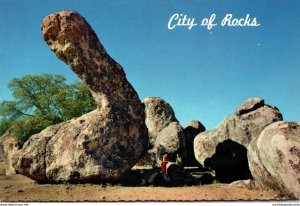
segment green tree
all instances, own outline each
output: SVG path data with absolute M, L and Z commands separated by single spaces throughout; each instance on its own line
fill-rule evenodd
M 0 121 L 0 136 L 6 132 L 11 126 L 13 121 L 8 119 L 3 119 L 1 120 Z
M 96 104 L 93 99 L 91 94 L 87 87 L 82 83 L 77 82 L 69 85 L 65 83 L 66 79 L 60 75 L 52 75 L 46 74 L 44 75 L 28 75 L 21 78 L 16 78 L 11 81 L 8 86 L 11 91 L 12 89 L 14 100 L 12 101 L 4 101 L 0 103 L 0 135 L 2 135 L 10 126 L 17 137 L 19 142 L 22 144 L 32 135 L 39 132 L 49 126 L 55 124 L 80 116 L 96 108 Z

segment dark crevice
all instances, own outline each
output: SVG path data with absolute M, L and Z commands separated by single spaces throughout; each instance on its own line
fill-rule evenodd
M 216 179 L 223 183 L 230 183 L 239 180 L 252 179 L 251 173 L 249 169 L 247 154 L 247 149 L 240 144 L 229 139 L 228 139 L 218 144 L 216 148 L 216 152 L 211 158 L 207 158 L 204 163 L 204 166 L 215 171 L 216 175 Z
M 257 109 L 258 109 L 264 106 L 264 102 L 260 103 L 255 104 L 253 107 L 252 107 L 248 109 L 244 109 L 240 110 L 238 115 L 240 116 L 241 115 L 254 111 Z

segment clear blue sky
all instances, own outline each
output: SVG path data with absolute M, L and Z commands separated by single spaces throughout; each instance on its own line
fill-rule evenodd
M 78 79 L 71 70 L 52 53 L 42 38 L 40 28 L 42 19 L 47 15 L 53 12 L 66 9 L 78 11 L 88 21 L 111 56 L 123 66 L 129 80 L 137 91 L 141 99 L 150 96 L 158 96 L 170 103 L 183 127 L 188 120 L 195 119 L 200 120 L 209 130 L 218 124 L 228 115 L 234 113 L 237 106 L 246 99 L 252 96 L 259 96 L 265 99 L 266 103 L 277 106 L 283 114 L 284 119 L 288 121 L 300 121 L 300 0 L 213 0 L 183 1 L 175 0 L 112 0 L 108 1 L 98 0 L 1 0 L 0 13 L 0 101 L 11 98 L 11 93 L 7 88 L 8 82 L 15 77 L 21 77 L 27 74 L 40 74 L 49 73 L 65 75 L 70 83 Z M 191 30 L 180 28 L 170 31 L 167 26 L 170 16 L 178 12 L 195 18 L 197 22 L 213 13 L 217 15 L 217 24 L 229 12 L 240 18 L 245 17 L 248 12 L 251 17 L 256 17 L 261 27 L 241 27 L 237 28 L 216 26 L 210 31 L 200 26 L 195 27 Z

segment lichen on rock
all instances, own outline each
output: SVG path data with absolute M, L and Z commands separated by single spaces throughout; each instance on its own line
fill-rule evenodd
M 227 140 L 230 140 L 237 144 L 238 144 L 247 149 L 251 141 L 255 140 L 259 136 L 263 129 L 274 122 L 281 121 L 282 119 L 282 115 L 277 108 L 264 104 L 264 100 L 257 98 L 249 98 L 239 106 L 237 110 L 237 114 L 230 115 L 223 120 L 222 123 L 212 130 L 203 132 L 196 136 L 194 142 L 194 146 L 195 156 L 197 160 L 200 164 L 204 165 L 206 160 L 212 158 L 216 153 L 216 149 L 218 145 L 223 143 Z M 226 159 L 226 155 L 216 155 L 218 156 L 217 161 L 213 164 L 215 168 L 219 168 L 221 170 L 228 170 L 223 173 L 229 172 L 235 168 L 239 168 L 239 164 L 235 163 L 232 158 Z M 228 148 L 223 152 L 231 153 L 232 156 L 243 151 L 230 152 Z M 227 161 L 226 168 L 222 166 L 222 162 Z M 238 174 L 234 176 L 243 176 L 248 177 L 248 175 Z M 249 162 L 245 156 L 244 162 Z M 229 178 L 231 181 L 235 181 L 235 179 Z M 225 157 L 220 159 L 220 157 L 224 156 Z M 209 166 L 211 164 L 205 163 Z M 209 163 L 213 163 L 210 160 Z
M 281 194 L 286 195 L 292 198 L 300 199 L 300 123 L 279 121 L 281 122 L 275 122 L 264 129 L 258 138 L 251 142 L 249 146 L 248 156 L 250 169 L 257 185 L 264 189 L 273 190 Z
M 119 64 L 109 56 L 93 30 L 83 17 L 73 11 L 62 11 L 51 14 L 44 19 L 42 25 L 42 32 L 44 39 L 56 56 L 67 64 L 89 88 L 97 104 L 97 109 L 78 118 L 49 127 L 29 139 L 14 157 L 14 166 L 18 172 L 40 182 L 91 181 L 101 181 L 116 180 L 122 177 L 138 160 L 148 144 L 148 135 L 145 123 L 145 115 L 144 108 L 135 90 L 127 80 L 125 73 Z

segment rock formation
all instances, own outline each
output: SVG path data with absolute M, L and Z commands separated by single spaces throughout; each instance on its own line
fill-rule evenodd
M 40 133 L 34 135 L 25 143 L 23 147 L 14 157 L 14 164 L 16 171 L 40 182 L 83 181 L 100 181 L 117 180 L 129 170 L 137 161 L 148 144 L 148 136 L 145 121 L 144 108 L 135 90 L 126 79 L 126 76 L 121 66 L 108 55 L 90 26 L 78 13 L 71 11 L 61 11 L 47 16 L 42 22 L 42 32 L 44 39 L 56 56 L 67 64 L 89 88 L 97 104 L 97 109 L 78 118 L 49 127 Z
M 170 160 L 176 161 L 176 159 L 177 153 L 181 158 L 186 158 L 186 146 L 185 142 L 186 142 L 182 127 L 180 126 L 178 122 L 171 122 L 168 127 L 164 128 L 158 135 L 154 148 L 156 153 L 156 161 L 159 166 L 160 166 L 163 155 L 167 153 L 170 157 Z
M 12 163 L 12 158 L 15 153 L 19 150 L 15 135 L 8 129 L 0 138 L 0 156 L 1 156 L 3 160 L 6 173 L 6 175 L 13 175 L 16 173 Z
M 175 114 L 172 108 L 167 102 L 162 99 L 158 97 L 148 97 L 143 100 L 143 104 L 145 105 L 146 120 L 145 121 L 148 131 L 149 135 L 149 141 L 151 146 L 154 146 L 157 136 L 160 131 L 165 128 L 172 122 L 178 122 L 178 121 L 175 116 Z
M 146 120 L 145 121 L 148 131 L 149 135 L 149 140 L 148 151 L 145 152 L 140 160 L 136 165 L 138 167 L 147 167 L 160 166 L 156 163 L 157 155 L 157 148 L 154 148 L 157 138 L 158 134 L 172 122 L 178 122 L 178 121 L 175 116 L 175 114 L 172 108 L 167 102 L 162 99 L 158 97 L 148 97 L 143 100 L 143 104 L 145 105 Z
M 196 120 L 192 120 L 188 122 L 184 129 L 184 133 L 186 140 L 186 159 L 184 160 L 185 164 L 185 165 L 196 166 L 199 164 L 195 158 L 194 151 L 194 138 L 200 133 L 205 131 L 205 127 L 202 124 L 202 123 Z
M 184 129 L 184 134 L 185 132 L 186 136 L 194 137 L 200 133 L 205 131 L 206 129 L 201 122 L 200 122 L 196 120 L 192 120 L 188 122 Z
M 248 152 L 248 156 L 250 169 L 257 185 L 265 189 L 272 189 L 281 194 L 289 196 L 292 198 L 300 199 L 300 123 L 280 121 L 272 124 L 265 128 L 258 138 L 251 142 Z
M 231 115 L 226 118 L 221 124 L 212 130 L 200 133 L 201 134 L 197 135 L 194 141 L 194 146 L 195 156 L 199 163 L 203 165 L 206 159 L 211 158 L 215 154 L 217 146 L 221 143 L 228 139 L 239 144 L 247 149 L 247 148 L 251 141 L 258 137 L 264 128 L 274 122 L 282 120 L 282 116 L 278 109 L 265 104 L 263 100 L 259 98 L 255 97 L 247 100 L 238 107 L 236 114 Z M 227 167 L 232 169 L 234 168 L 235 163 L 229 160 L 223 160 L 228 162 L 228 164 L 232 163 L 232 168 L 228 165 Z M 242 151 L 232 151 L 232 156 Z M 248 160 L 246 159 L 243 161 L 248 162 Z M 223 168 L 223 171 L 227 168 Z M 240 176 L 244 176 L 241 173 Z

